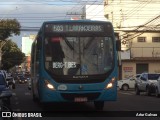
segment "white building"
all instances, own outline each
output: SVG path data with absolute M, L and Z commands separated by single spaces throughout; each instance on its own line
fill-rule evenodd
M 154 1 L 142 0 L 104 0 L 104 6 L 105 16 L 108 20 L 112 22 L 114 26 L 114 29 L 119 33 L 122 45 L 123 54 L 122 59 L 123 57 L 121 69 L 122 73 L 122 78 L 130 76 L 144 72 L 160 72 L 160 30 L 159 26 L 160 20 L 160 3 L 158 0 Z
M 26 57 L 27 56 L 31 54 L 31 46 L 35 37 L 35 35 L 32 35 L 28 36 L 22 37 L 22 47 L 21 45 L 22 49 L 21 49 L 24 54 L 25 52 Z
M 30 67 L 31 53 L 31 47 L 34 39 L 36 35 L 32 35 L 28 36 L 22 37 L 22 47 L 21 45 L 22 49 L 21 49 L 24 54 L 25 52 L 26 60 L 21 66 L 22 66 L 22 70 L 25 71 L 30 71 Z
M 86 9 L 85 7 L 86 13 L 86 19 L 96 20 L 100 20 L 105 21 L 107 20 L 104 15 L 104 5 L 86 5 Z

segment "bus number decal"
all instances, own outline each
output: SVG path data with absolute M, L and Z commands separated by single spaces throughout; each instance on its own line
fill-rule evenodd
M 62 32 L 63 30 L 63 25 L 54 25 L 53 30 L 54 31 Z
M 61 62 L 53 62 L 53 68 L 76 68 L 76 62 L 63 62 L 65 63 Z

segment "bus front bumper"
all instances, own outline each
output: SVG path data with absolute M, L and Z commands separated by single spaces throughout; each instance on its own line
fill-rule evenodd
M 44 93 L 41 97 L 40 101 L 43 102 L 83 102 L 100 101 L 115 101 L 117 98 L 117 91 L 113 89 L 107 89 L 109 90 L 95 91 L 76 91 L 78 92 L 74 91 L 75 92 L 71 91 L 52 91 Z

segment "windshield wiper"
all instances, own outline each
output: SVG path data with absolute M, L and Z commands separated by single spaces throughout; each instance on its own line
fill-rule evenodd
M 63 39 L 64 39 L 66 44 L 68 45 L 71 50 L 74 50 L 74 48 L 70 43 L 66 37 L 63 37 Z
M 84 50 L 88 48 L 91 44 L 91 43 L 95 38 L 96 37 L 91 37 L 87 43 L 84 48 Z

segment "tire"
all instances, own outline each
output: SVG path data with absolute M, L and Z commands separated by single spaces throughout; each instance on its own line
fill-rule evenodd
M 140 91 L 138 87 L 136 85 L 135 90 L 136 95 L 140 95 Z
M 147 87 L 146 89 L 146 93 L 149 97 L 151 94 L 149 87 Z
M 127 91 L 129 88 L 130 87 L 126 84 L 125 83 L 122 87 L 123 90 Z
M 96 110 L 103 110 L 104 105 L 104 101 L 95 101 L 94 104 Z
M 32 98 L 34 102 L 38 102 L 39 101 L 35 94 L 34 95 L 33 93 Z
M 32 90 L 32 98 L 34 102 L 39 103 L 40 101 L 39 97 L 37 96 L 36 95 L 34 92 L 33 88 Z
M 12 89 L 15 89 L 15 84 L 13 84 L 12 87 Z
M 159 99 L 160 95 L 158 92 L 158 88 L 156 88 L 155 91 L 156 98 L 157 96 Z

